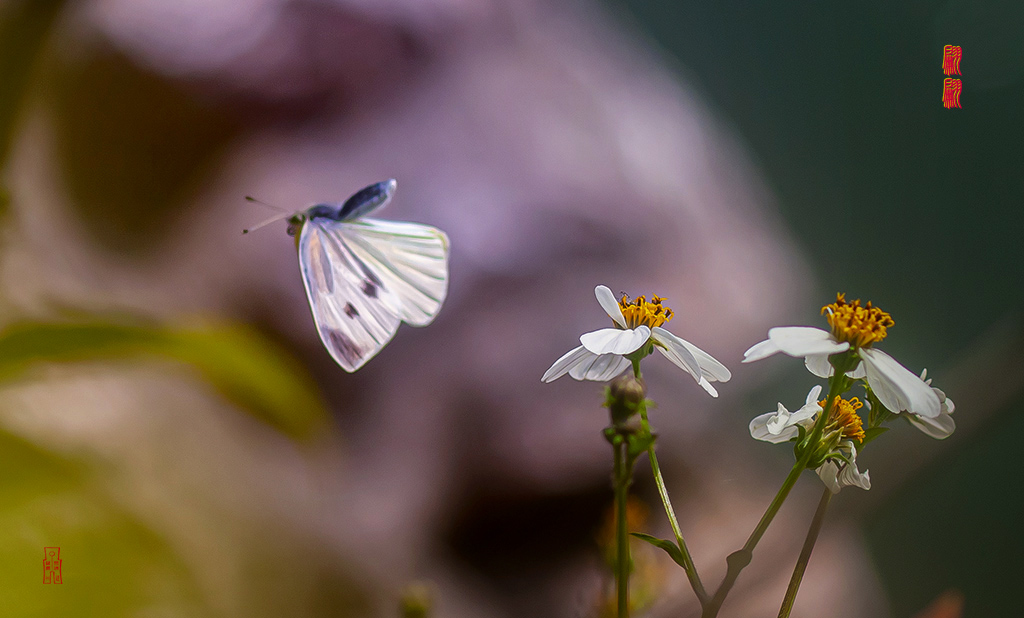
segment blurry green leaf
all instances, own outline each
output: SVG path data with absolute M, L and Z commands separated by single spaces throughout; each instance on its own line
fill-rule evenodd
M 633 532 L 631 535 L 665 551 L 679 566 L 686 570 L 686 566 L 681 552 L 678 546 L 673 542 L 655 537 L 647 534 Z
M 142 356 L 178 361 L 192 368 L 221 395 L 292 436 L 305 437 L 323 428 L 326 417 L 326 411 L 315 384 L 288 354 L 254 331 L 235 326 L 215 326 L 193 329 L 175 329 L 158 326 L 96 320 L 88 322 L 64 323 L 21 322 L 9 326 L 0 333 L 0 381 L 16 378 L 40 363 L 62 363 L 98 360 L 116 360 Z

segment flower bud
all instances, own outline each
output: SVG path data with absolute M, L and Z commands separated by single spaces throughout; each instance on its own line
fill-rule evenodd
M 609 384 L 606 405 L 610 411 L 613 425 L 619 426 L 625 424 L 633 416 L 637 414 L 646 397 L 646 389 L 644 381 L 627 372 Z

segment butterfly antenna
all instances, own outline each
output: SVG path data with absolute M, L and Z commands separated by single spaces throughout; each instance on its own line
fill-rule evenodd
M 249 228 L 243 229 L 242 233 L 247 234 L 253 231 L 257 230 L 270 224 L 290 217 L 292 213 L 284 212 L 275 216 L 271 218 L 261 222 L 256 225 Z
M 279 212 L 284 212 L 284 209 L 281 208 L 258 199 L 251 196 L 246 195 L 244 198 L 245 200 L 250 202 L 259 204 L 263 206 L 267 207 Z

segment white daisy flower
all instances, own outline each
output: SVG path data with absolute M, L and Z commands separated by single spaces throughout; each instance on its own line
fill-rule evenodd
M 676 336 L 660 326 L 673 317 L 673 311 L 662 303 L 663 299 L 655 295 L 649 303 L 642 295 L 632 302 L 625 296 L 618 302 L 609 288 L 602 285 L 595 288 L 595 295 L 600 305 L 614 322 L 614 326 L 583 334 L 580 338 L 581 346 L 569 351 L 555 362 L 542 377 L 542 382 L 550 382 L 566 374 L 577 380 L 609 381 L 631 366 L 631 358 L 639 353 L 641 358 L 656 349 L 676 365 L 688 373 L 712 396 L 717 397 L 718 393 L 710 382 L 727 382 L 732 376 L 727 368 L 710 355 L 691 343 Z
M 830 356 L 853 349 L 860 360 L 855 368 L 846 374 L 853 379 L 865 379 L 876 396 L 887 408 L 895 412 L 907 411 L 922 418 L 935 419 L 941 414 L 941 403 L 935 391 L 920 378 L 887 354 L 870 346 L 886 337 L 886 329 L 894 324 L 890 316 L 869 302 L 862 307 L 859 300 L 847 303 L 843 294 L 838 294 L 836 302 L 822 308 L 831 327 L 831 332 L 811 327 L 777 327 L 769 330 L 769 338 L 749 348 L 744 355 L 744 363 L 760 360 L 779 352 L 796 357 L 803 357 L 808 370 L 820 377 L 829 378 L 834 370 L 828 360 Z
M 870 489 L 870 478 L 868 472 L 861 473 L 856 466 L 856 443 L 864 439 L 862 420 L 856 410 L 863 406 L 856 397 L 848 400 L 839 398 L 824 427 L 820 444 L 809 446 L 823 452 L 825 460 L 816 468 L 816 472 L 828 488 L 835 494 L 844 486 L 853 485 L 866 489 Z M 798 438 L 801 426 L 805 432 L 810 432 L 818 414 L 823 411 L 822 402 L 817 401 L 823 387 L 817 385 L 809 391 L 804 406 L 791 414 L 780 401 L 777 412 L 762 414 L 751 421 L 749 428 L 752 438 L 776 444 Z

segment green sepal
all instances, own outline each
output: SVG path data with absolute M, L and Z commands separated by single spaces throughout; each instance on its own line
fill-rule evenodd
M 674 543 L 668 540 L 658 538 L 647 534 L 634 532 L 630 535 L 665 551 L 673 561 L 685 570 L 688 570 L 679 547 Z
M 608 442 L 614 446 L 616 446 L 622 443 L 623 437 L 617 427 L 611 426 L 613 427 L 608 427 L 603 430 L 603 434 Z
M 647 451 L 657 438 L 657 434 L 643 432 L 628 436 L 628 453 L 631 458 L 636 458 L 642 453 Z
M 868 424 L 870 428 L 877 428 L 894 416 L 896 415 L 881 403 L 866 381 L 862 384 L 865 391 L 865 396 L 871 407 L 870 413 L 868 419 Z

